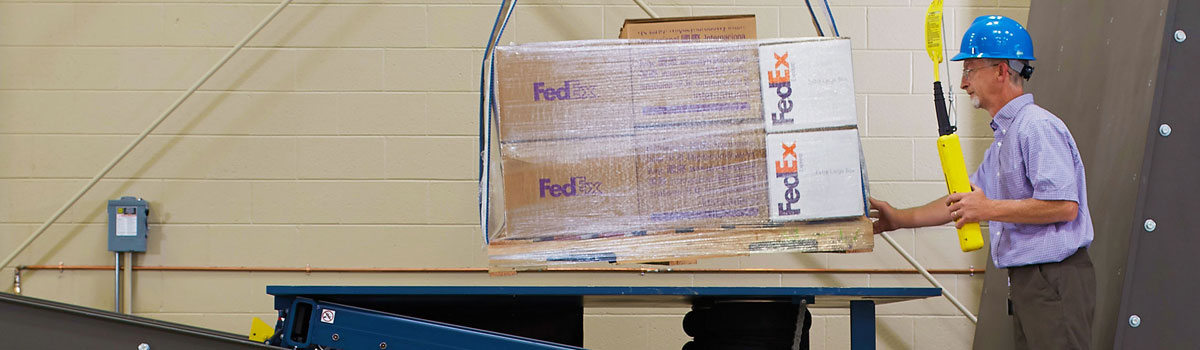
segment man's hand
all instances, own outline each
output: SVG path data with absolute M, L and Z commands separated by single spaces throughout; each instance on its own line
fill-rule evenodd
M 870 216 L 877 219 L 873 224 L 873 229 L 875 234 L 891 231 L 893 231 L 900 228 L 896 222 L 895 217 L 896 219 L 897 210 L 888 203 L 884 201 L 868 198 L 870 206 L 870 208 L 875 210 Z
M 982 190 L 972 184 L 972 192 L 950 194 L 947 198 L 946 203 L 950 212 L 952 219 L 956 221 L 956 228 L 962 228 L 965 224 L 978 222 L 990 219 L 993 201 L 986 197 Z

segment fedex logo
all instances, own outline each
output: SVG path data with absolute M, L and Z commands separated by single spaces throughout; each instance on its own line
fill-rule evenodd
M 793 102 L 789 99 L 792 93 L 791 80 L 791 68 L 788 59 L 789 52 L 785 52 L 781 55 L 778 53 L 772 53 L 775 61 L 773 69 L 767 72 L 768 87 L 775 89 L 775 93 L 778 97 L 778 102 L 776 106 L 776 111 L 771 113 L 771 121 L 772 125 L 788 124 L 794 123 L 794 119 L 787 117 L 787 113 L 791 112 L 793 108 Z
M 598 181 L 587 181 L 586 177 L 571 177 L 568 182 L 561 184 L 552 184 L 550 178 L 543 178 L 539 179 L 539 186 L 540 198 L 544 198 L 548 195 L 553 198 L 562 197 L 572 197 L 578 195 L 594 195 L 603 194 L 600 188 L 602 183 Z
M 779 160 L 774 162 L 774 169 L 777 178 L 781 178 L 784 186 L 783 191 L 783 202 L 777 203 L 778 215 L 783 216 L 800 214 L 800 209 L 792 207 L 800 200 L 800 193 L 797 187 L 799 183 L 798 171 L 801 166 L 801 159 L 795 150 L 796 146 L 796 142 L 781 144 L 783 153 Z
M 546 82 L 537 82 L 533 83 L 533 93 L 535 101 L 577 100 L 593 98 L 597 97 L 594 91 L 595 86 L 583 85 L 579 85 L 577 80 L 569 80 L 563 82 L 562 87 L 546 87 Z

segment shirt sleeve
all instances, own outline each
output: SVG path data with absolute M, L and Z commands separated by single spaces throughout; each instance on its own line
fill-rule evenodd
M 1021 143 L 1026 169 L 1026 176 L 1033 188 L 1033 198 L 1041 200 L 1067 200 L 1079 202 L 1079 183 L 1076 175 L 1077 157 L 1069 134 L 1063 125 L 1055 123 L 1051 120 L 1031 120 L 1019 139 Z
M 970 183 L 975 185 L 982 189 L 984 185 L 979 176 L 987 169 L 984 168 L 986 161 L 980 164 L 977 168 L 975 172 L 974 172 L 969 175 L 969 179 Z
M 986 193 L 990 193 L 986 187 L 989 178 L 984 176 L 990 171 L 993 171 L 988 166 L 991 155 L 991 148 L 990 146 L 986 152 L 985 152 L 982 160 L 976 170 L 969 175 L 969 179 L 970 183 L 975 185 Z

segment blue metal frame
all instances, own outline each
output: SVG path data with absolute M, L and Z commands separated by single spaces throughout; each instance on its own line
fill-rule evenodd
M 452 296 L 465 298 L 516 296 L 576 296 L 586 300 L 590 296 L 644 303 L 647 297 L 657 300 L 781 299 L 818 306 L 849 306 L 851 313 L 851 350 L 875 350 L 875 305 L 938 296 L 942 294 L 940 288 L 804 287 L 602 287 L 580 286 L 267 286 L 267 293 L 276 296 L 276 310 L 289 310 L 294 316 L 297 303 L 310 303 L 315 307 L 309 321 L 310 339 L 330 339 L 336 330 L 341 338 L 336 347 L 351 348 L 345 335 L 352 335 L 356 339 L 391 339 L 388 343 L 419 345 L 423 349 L 579 349 L 581 348 L 436 322 L 389 314 L 348 306 L 318 301 L 323 298 L 394 297 L 398 300 L 421 296 Z M 336 326 L 319 322 L 320 311 L 324 309 L 337 311 Z M 294 320 L 289 317 L 283 328 L 285 342 Z M 379 347 L 378 342 L 361 346 Z M 309 344 L 294 343 L 289 346 L 305 346 Z M 349 315 L 347 321 L 343 322 L 343 315 Z
M 869 300 L 858 300 L 850 302 L 851 320 L 851 350 L 873 350 L 876 348 L 875 339 L 875 305 L 873 301 Z
M 582 348 L 437 322 L 390 314 L 349 306 L 317 301 L 306 298 L 293 298 L 288 314 L 295 315 L 299 307 L 310 307 L 312 311 L 307 320 L 307 327 L 303 327 L 303 340 L 291 339 L 292 330 L 296 329 L 299 318 L 286 318 L 278 346 L 308 348 L 313 345 L 343 349 L 379 349 L 394 348 L 399 349 L 460 350 L 486 349 L 503 350 L 582 350 Z M 326 312 L 331 316 L 322 320 Z
M 912 298 L 920 298 L 940 296 L 942 291 L 938 288 L 866 287 L 616 287 L 594 286 L 267 286 L 267 293 L 278 297 L 283 296 L 356 295 L 508 295 L 555 296 L 673 295 L 692 296 L 748 296 L 763 297 L 786 296 L 827 296 L 856 297 L 906 300 Z

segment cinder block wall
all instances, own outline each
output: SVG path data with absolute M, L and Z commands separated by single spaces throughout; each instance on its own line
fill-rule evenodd
M 112 265 L 113 256 L 105 248 L 105 200 L 135 194 L 152 202 L 150 248 L 134 261 L 140 266 L 461 268 L 487 266 L 477 228 L 475 172 L 479 60 L 499 1 L 332 0 L 295 2 L 19 258 L 13 265 Z M 276 5 L 269 1 L 4 1 L 0 1 L 0 254 L 7 255 L 112 158 Z M 933 67 L 924 53 L 922 25 L 927 0 L 830 0 L 842 34 L 853 39 L 857 100 L 873 195 L 903 206 L 922 204 L 945 193 L 933 141 L 936 135 L 929 93 Z M 480 273 L 293 273 L 143 271 L 135 273 L 133 308 L 138 315 L 246 334 L 251 316 L 274 317 L 264 285 L 286 284 L 407 285 L 918 286 L 928 285 L 919 275 L 885 273 L 770 274 L 634 273 L 528 273 L 499 278 Z M 614 38 L 624 18 L 645 17 L 632 1 L 617 0 L 522 0 L 502 42 Z M 878 310 L 878 343 L 882 349 L 965 349 L 971 347 L 973 326 L 943 298 L 881 306 Z M 679 326 L 684 309 L 594 309 L 586 314 L 586 347 L 597 349 L 676 349 L 687 340 Z M 776 0 L 649 0 L 661 16 L 755 13 L 760 38 L 815 35 L 804 2 Z M 39 270 L 22 272 L 22 294 L 105 309 L 114 307 L 111 271 Z M 702 261 L 697 267 L 738 268 L 908 269 L 909 265 L 880 239 L 873 254 L 774 254 Z M 951 226 L 895 233 L 899 242 L 930 269 L 984 269 L 987 252 L 959 253 Z M 947 38 L 952 46 L 975 15 L 999 13 L 1025 21 L 1029 0 L 949 0 L 946 5 Z M 990 139 L 987 114 L 959 104 L 958 115 L 969 167 L 977 165 Z M 818 310 L 812 334 L 815 349 L 848 349 L 848 310 Z M 935 276 L 972 309 L 977 309 L 983 275 L 942 274 Z M 0 270 L 0 288 L 12 291 L 13 266 Z M 961 66 L 954 63 L 944 81 L 957 82 Z

